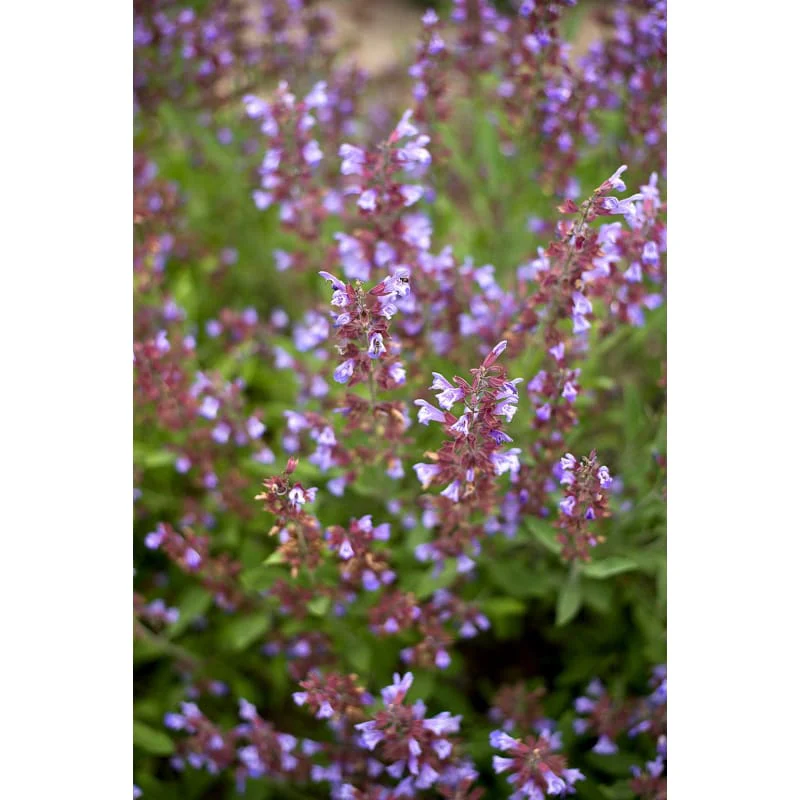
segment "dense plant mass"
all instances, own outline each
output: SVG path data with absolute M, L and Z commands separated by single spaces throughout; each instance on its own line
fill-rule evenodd
M 460 0 L 423 12 L 417 43 L 395 73 L 375 79 L 351 63 L 325 7 L 306 0 L 207 0 L 190 4 L 134 0 L 134 563 L 134 795 L 146 798 L 324 798 L 358 800 L 580 797 L 589 799 L 666 798 L 665 560 L 666 14 L 664 1 L 626 0 L 584 6 L 569 0 L 527 0 L 498 8 L 486 0 Z M 570 45 L 581 30 L 597 37 L 588 48 Z

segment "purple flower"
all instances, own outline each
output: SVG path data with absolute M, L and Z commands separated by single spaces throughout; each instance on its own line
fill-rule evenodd
M 218 444 L 224 444 L 228 441 L 231 431 L 230 426 L 225 423 L 219 423 L 212 431 L 212 437 Z
M 573 314 L 580 314 L 584 315 L 592 312 L 592 306 L 590 301 L 582 294 L 576 291 L 572 293 L 573 305 Z
M 562 770 L 562 775 L 567 785 L 572 786 L 576 781 L 586 779 L 579 769 L 568 769 L 570 768 Z
M 582 314 L 573 314 L 573 333 L 577 334 L 587 332 L 591 327 L 591 325 Z
M 302 152 L 304 159 L 308 165 L 313 166 L 323 159 L 323 154 L 316 140 L 311 140 L 303 147 Z
M 563 342 L 559 342 L 559 343 L 548 350 L 548 351 L 553 357 L 558 363 L 564 358 L 565 346 Z
M 585 714 L 591 713 L 595 706 L 595 702 L 586 697 L 581 696 L 576 699 L 574 703 L 575 710 L 580 713 Z
M 400 187 L 400 192 L 404 199 L 404 205 L 407 207 L 416 203 L 424 194 L 424 187 L 417 185 L 404 185 Z
M 627 165 L 621 165 L 609 179 L 605 182 L 608 183 L 614 191 L 621 192 L 626 190 L 626 185 L 620 176 L 623 172 L 627 170 Z
M 444 760 L 449 756 L 452 751 L 452 744 L 445 739 L 438 739 L 433 742 L 432 747 L 436 752 L 440 759 Z
M 270 449 L 265 447 L 255 454 L 254 454 L 253 458 L 260 463 L 265 464 L 270 464 L 274 463 L 275 459 L 274 453 Z
M 438 422 L 445 422 L 445 416 L 442 411 L 436 408 L 426 401 L 422 399 L 418 399 L 413 402 L 419 407 L 418 416 L 418 421 L 427 426 L 432 420 Z
M 393 617 L 389 617 L 384 624 L 384 630 L 388 633 L 393 634 L 399 632 L 399 626 L 397 622 Z
M 392 275 L 388 276 L 383 280 L 385 292 L 391 295 L 396 295 L 400 297 L 405 297 L 410 293 L 411 289 L 409 280 L 410 276 L 410 272 L 408 268 L 400 265 Z
M 439 373 L 433 371 L 434 381 L 429 388 L 433 390 L 441 390 L 437 397 L 440 406 L 449 411 L 455 403 L 463 399 L 464 393 L 462 389 L 454 386 Z
M 430 766 L 429 764 L 425 763 L 419 773 L 419 776 L 415 783 L 416 788 L 423 789 L 428 789 L 439 779 L 439 773 Z
M 189 547 L 184 554 L 184 562 L 189 569 L 196 569 L 202 564 L 202 559 L 199 553 L 193 548 Z
M 657 293 L 647 295 L 643 300 L 644 305 L 650 310 L 654 310 L 659 307 L 663 303 L 663 299 L 661 295 Z
M 518 397 L 514 396 L 502 400 L 502 401 L 495 406 L 493 414 L 500 416 L 505 416 L 507 422 L 511 422 L 517 410 Z
M 164 715 L 164 725 L 171 730 L 181 730 L 184 728 L 186 721 L 182 715 L 171 712 Z
M 428 464 L 423 462 L 412 465 L 415 471 L 418 479 L 422 485 L 423 489 L 429 485 L 433 479 L 440 471 L 440 467 L 438 465 Z
M 605 693 L 605 689 L 603 685 L 599 679 L 595 678 L 587 685 L 586 693 L 595 697 L 600 697 Z
M 628 282 L 634 283 L 642 281 L 643 277 L 641 266 L 638 262 L 634 262 L 623 274 L 623 278 Z
M 435 716 L 424 721 L 423 726 L 434 733 L 438 736 L 443 736 L 449 733 L 454 733 L 459 731 L 461 719 L 461 716 L 454 716 L 449 712 L 441 712 Z
M 184 474 L 190 470 L 192 462 L 187 456 L 182 455 L 177 458 L 175 462 L 175 467 L 177 472 Z
M 588 729 L 589 723 L 587 720 L 580 718 L 573 720 L 573 729 L 576 734 L 581 735 L 585 733 Z
M 623 200 L 619 200 L 613 197 L 607 197 L 603 199 L 602 204 L 604 209 L 611 214 L 622 214 L 630 224 L 635 216 L 636 212 L 636 207 L 633 203 L 644 198 L 642 194 L 637 193 Z
M 568 402 L 573 403 L 577 397 L 578 392 L 574 385 L 571 381 L 566 381 L 563 388 L 562 395 Z
M 257 710 L 255 706 L 244 698 L 240 698 L 238 702 L 239 704 L 239 715 L 243 720 L 250 721 L 254 720 L 257 716 Z
M 504 352 L 507 347 L 507 340 L 502 340 L 491 349 L 491 355 L 496 359 Z
M 273 203 L 273 196 L 269 193 L 259 189 L 252 192 L 253 199 L 256 206 L 259 210 L 266 210 Z
M 380 588 L 381 584 L 374 572 L 366 569 L 362 575 L 362 584 L 365 590 L 370 591 L 375 591 Z
M 353 549 L 349 541 L 346 537 L 339 548 L 339 553 L 340 557 L 344 560 L 348 560 L 353 557 L 354 553 Z
M 503 757 L 495 754 L 492 759 L 492 763 L 495 773 L 500 774 L 512 767 L 514 764 L 514 759 Z
M 643 246 L 642 262 L 648 265 L 656 265 L 659 263 L 658 248 L 655 242 L 649 241 Z
M 447 486 L 440 494 L 451 500 L 452 502 L 457 503 L 459 499 L 460 480 L 456 479 Z
M 384 704 L 388 706 L 394 703 L 401 702 L 410 688 L 413 682 L 413 673 L 407 672 L 401 677 L 397 672 L 393 676 L 393 683 L 389 686 L 381 690 L 381 693 Z
M 275 260 L 276 268 L 279 272 L 287 271 L 293 264 L 293 259 L 291 254 L 279 249 L 273 250 L 273 256 Z
M 370 358 L 375 359 L 379 358 L 381 354 L 387 352 L 381 333 L 375 333 L 370 338 L 368 350 L 368 354 Z
M 542 772 L 542 775 L 547 783 L 547 793 L 550 794 L 561 795 L 566 789 L 566 785 L 565 781 L 558 777 L 551 770 L 547 769 Z
M 148 533 L 145 538 L 145 546 L 149 549 L 157 549 L 161 544 L 165 536 L 165 531 L 163 528 L 159 527 L 156 531 Z
M 452 425 L 450 429 L 466 436 L 469 432 L 470 418 L 470 412 L 467 412 L 458 419 L 456 423 Z
M 504 453 L 496 453 L 492 454 L 491 459 L 494 465 L 495 473 L 501 475 L 510 470 L 512 474 L 516 474 L 520 468 L 519 455 L 522 451 L 518 448 L 513 448 Z
M 619 750 L 612 740 L 607 735 L 602 735 L 591 751 L 603 755 L 616 753 Z
M 257 439 L 261 437 L 266 430 L 266 426 L 261 421 L 254 417 L 250 417 L 247 421 L 246 425 L 248 434 L 251 439 Z
M 507 733 L 501 730 L 495 730 L 490 733 L 489 741 L 492 747 L 503 751 L 507 751 L 513 748 L 517 745 L 518 741 L 507 734 Z
M 400 760 L 393 763 L 387 767 L 387 773 L 392 777 L 396 779 L 400 778 L 405 770 L 406 764 L 406 760 Z
M 341 169 L 342 175 L 363 175 L 363 167 L 366 162 L 366 156 L 363 150 L 349 144 L 341 144 L 339 151 L 339 156 L 343 159 Z
M 403 114 L 400 121 L 393 132 L 394 137 L 397 139 L 418 135 L 418 130 L 409 121 L 412 115 L 412 110 L 408 109 Z
M 440 669 L 446 669 L 449 665 L 451 663 L 451 659 L 448 653 L 443 649 L 441 649 L 436 652 L 435 658 L 435 662 L 436 666 Z
M 393 479 L 398 480 L 405 475 L 401 460 L 395 458 L 391 458 L 387 469 L 386 474 Z
M 609 488 L 613 482 L 612 478 L 607 467 L 602 465 L 598 470 L 597 474 L 600 484 L 602 488 Z
M 344 384 L 348 382 L 354 373 L 355 362 L 353 359 L 349 359 L 337 366 L 337 367 L 334 371 L 334 380 L 339 383 Z
M 202 401 L 198 413 L 202 416 L 208 419 L 215 419 L 220 405 L 219 401 L 215 398 L 210 396 L 205 396 Z
M 330 273 L 326 271 L 319 271 L 318 274 L 331 283 L 333 290 L 346 291 L 346 285 L 339 279 Z
M 372 189 L 368 189 L 361 194 L 357 204 L 363 210 L 370 212 L 374 211 L 376 208 L 377 195 L 376 191 Z
M 170 344 L 167 337 L 167 332 L 163 330 L 160 330 L 157 335 L 155 344 L 157 349 L 161 352 L 168 352 L 170 349 Z
M 574 496 L 567 496 L 561 502 L 560 500 L 559 506 L 564 514 L 568 516 L 572 515 L 576 501 Z
M 547 378 L 547 374 L 546 371 L 542 370 L 527 384 L 527 391 L 530 393 L 540 393 L 544 388 L 545 382 Z

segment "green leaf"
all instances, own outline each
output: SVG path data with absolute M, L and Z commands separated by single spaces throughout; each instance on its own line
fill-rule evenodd
M 143 455 L 141 459 L 141 463 L 144 468 L 149 469 L 158 468 L 173 464 L 175 460 L 175 454 L 169 451 L 153 451 Z
M 347 659 L 356 672 L 363 675 L 369 672 L 372 659 L 372 652 L 370 647 L 366 640 L 354 638 L 348 644 L 344 652 Z
M 282 572 L 274 567 L 263 564 L 262 565 L 246 570 L 240 574 L 240 581 L 243 587 L 249 591 L 259 592 L 271 588 Z
M 613 556 L 608 558 L 592 562 L 582 567 L 582 574 L 590 578 L 597 579 L 604 579 L 622 573 L 638 569 L 637 563 L 630 558 L 622 556 Z
M 526 610 L 526 604 L 514 597 L 492 597 L 482 602 L 482 608 L 490 619 L 495 637 L 501 640 L 510 639 L 521 636 L 522 618 Z
M 524 614 L 526 608 L 525 603 L 517 599 L 510 597 L 494 597 L 483 601 L 482 608 L 488 616 L 495 618 L 499 618 Z
M 265 634 L 269 626 L 270 619 L 266 613 L 259 613 L 253 615 L 232 620 L 223 631 L 223 636 L 229 648 L 235 651 L 240 651 L 244 650 Z
M 443 568 L 438 574 L 435 574 L 435 568 L 422 576 L 414 588 L 414 592 L 418 599 L 422 600 L 432 595 L 436 590 L 450 586 L 458 575 L 458 566 L 455 559 L 447 559 Z
M 329 596 L 321 595 L 314 598 L 308 603 L 307 607 L 310 613 L 316 616 L 322 617 L 325 616 L 329 609 L 331 604 L 331 600 Z
M 530 517 L 526 519 L 526 525 L 538 542 L 553 554 L 560 554 L 562 549 L 560 544 L 556 540 L 556 530 L 550 523 L 538 518 Z
M 582 598 L 580 582 L 580 575 L 579 571 L 573 570 L 566 581 L 562 585 L 558 595 L 556 607 L 556 626 L 563 626 L 572 620 L 577 614 L 580 609 L 582 602 Z
M 174 744 L 171 738 L 165 733 L 155 729 L 138 721 L 134 721 L 133 726 L 133 736 L 134 746 L 154 755 L 162 756 L 171 755 L 174 751 Z
M 183 632 L 195 619 L 206 612 L 210 606 L 212 601 L 211 595 L 204 589 L 193 585 L 184 592 L 177 606 L 180 613 L 178 620 L 173 624 L 167 627 L 166 634 L 170 637 L 176 636 Z
M 267 566 L 285 563 L 284 556 L 280 551 L 276 550 L 266 559 L 264 560 L 263 564 Z
M 486 567 L 493 585 L 506 594 L 522 599 L 542 594 L 539 590 L 544 588 L 540 579 L 530 564 L 520 557 L 512 558 L 492 559 L 487 562 Z

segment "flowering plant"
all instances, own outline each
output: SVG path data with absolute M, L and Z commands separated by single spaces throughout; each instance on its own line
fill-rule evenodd
M 305 0 L 264 0 L 245 6 L 220 0 L 179 8 L 159 0 L 136 0 L 135 9 L 134 308 L 135 796 L 392 800 L 403 797 L 483 798 L 565 796 L 666 798 L 665 537 L 665 6 L 656 0 L 617 0 L 594 19 L 603 35 L 583 53 L 572 52 L 565 32 L 592 12 L 569 0 L 522 1 L 503 12 L 485 0 L 460 0 L 422 15 L 417 39 L 392 98 L 333 45 L 333 21 Z

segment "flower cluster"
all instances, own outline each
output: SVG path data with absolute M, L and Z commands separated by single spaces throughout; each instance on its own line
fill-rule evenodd
M 296 576 L 302 566 L 312 570 L 320 564 L 323 540 L 321 528 L 318 520 L 303 507 L 307 504 L 314 501 L 317 491 L 316 487 L 304 488 L 300 482 L 291 482 L 290 477 L 297 465 L 297 459 L 290 458 L 283 474 L 265 479 L 264 483 L 265 491 L 257 495 L 255 499 L 264 501 L 265 509 L 276 517 L 276 522 L 270 530 L 270 535 L 278 535 L 280 544 L 277 550 L 280 559 L 291 566 L 292 575 Z
M 568 768 L 564 757 L 553 752 L 556 746 L 551 735 L 544 730 L 539 736 L 528 736 L 523 740 L 515 739 L 503 731 L 495 730 L 490 734 L 490 742 L 493 747 L 507 753 L 507 756 L 494 755 L 492 764 L 495 772 L 499 774 L 509 771 L 508 780 L 515 790 L 511 797 L 515 800 L 543 800 L 545 795 L 559 796 L 574 793 L 574 786 L 577 781 L 585 778 L 579 769 Z
M 363 719 L 364 715 L 363 706 L 372 704 L 372 697 L 363 688 L 357 685 L 357 676 L 332 673 L 323 676 L 317 672 L 313 672 L 300 684 L 303 690 L 293 694 L 293 700 L 299 706 L 307 706 L 317 719 L 327 719 L 343 717 L 353 720 Z
M 177 532 L 170 524 L 159 523 L 154 531 L 147 534 L 145 538 L 145 546 L 152 550 L 160 550 L 183 571 L 197 575 L 201 583 L 212 595 L 217 605 L 222 609 L 231 610 L 240 606 L 245 601 L 237 579 L 242 566 L 225 552 L 215 557 L 209 554 L 209 537 L 197 534 L 190 528 L 186 527 L 182 533 Z
M 180 616 L 179 609 L 167 606 L 165 601 L 161 598 L 157 598 L 147 603 L 142 595 L 134 592 L 134 615 L 139 619 L 146 622 L 152 627 L 162 627 L 167 625 L 176 623 Z
M 611 698 L 602 683 L 594 678 L 586 689 L 586 695 L 578 697 L 574 703 L 575 710 L 581 715 L 573 721 L 574 731 L 580 735 L 590 733 L 599 737 L 592 748 L 593 752 L 603 755 L 618 753 L 617 737 L 630 726 L 631 712 L 628 702 L 620 703 Z
M 513 479 L 519 469 L 519 455 L 521 451 L 517 448 L 501 449 L 511 438 L 503 430 L 503 422 L 510 422 L 516 413 L 519 397 L 516 385 L 521 379 L 507 380 L 505 368 L 495 362 L 507 347 L 507 341 L 500 341 L 487 355 L 479 368 L 471 370 L 472 382 L 456 376 L 452 382 L 434 372 L 434 382 L 430 388 L 437 391 L 438 408 L 423 399 L 416 400 L 419 422 L 426 426 L 433 422 L 440 424 L 448 440 L 434 453 L 427 454 L 433 463 L 420 462 L 413 466 L 424 489 L 444 484 L 437 507 L 439 514 L 439 537 L 431 546 L 442 555 L 455 556 L 461 554 L 477 528 L 469 520 L 470 512 L 476 508 L 489 513 L 495 500 L 496 477 L 508 472 Z M 463 411 L 457 417 L 452 411 L 456 404 L 463 405 Z
M 343 343 L 337 346 L 343 361 L 334 369 L 334 381 L 351 386 L 364 381 L 369 383 L 371 395 L 374 403 L 376 386 L 382 389 L 399 386 L 405 383 L 405 370 L 395 354 L 390 351 L 392 343 L 388 330 L 388 323 L 398 310 L 395 300 L 409 295 L 410 290 L 408 269 L 401 267 L 365 293 L 360 284 L 346 284 L 327 272 L 319 273 L 332 284 L 333 294 L 331 302 L 337 313 L 334 323 L 337 339 Z
M 271 102 L 264 101 L 253 95 L 246 95 L 243 99 L 246 115 L 259 122 L 261 131 L 267 139 L 268 147 L 258 168 L 260 187 L 252 192 L 253 201 L 259 210 L 266 210 L 276 203 L 280 209 L 280 220 L 289 229 L 306 238 L 314 238 L 325 213 L 326 191 L 313 182 L 314 172 L 323 160 L 324 154 L 314 134 L 318 113 L 334 100 L 328 94 L 325 81 L 316 83 L 303 101 L 298 101 L 285 82 L 280 83 Z M 275 251 L 278 271 L 284 271 L 294 265 L 293 257 L 282 251 Z
M 374 591 L 393 582 L 396 574 L 389 568 L 387 556 L 384 552 L 373 549 L 371 545 L 376 541 L 388 541 L 390 536 L 390 527 L 387 522 L 373 527 L 371 515 L 366 515 L 361 518 L 352 520 L 347 530 L 339 526 L 333 526 L 326 531 L 325 537 L 331 550 L 336 553 L 341 561 L 340 568 L 343 582 L 350 587 L 361 587 L 368 591 Z
M 489 712 L 489 717 L 492 722 L 501 726 L 502 730 L 509 732 L 516 728 L 523 730 L 541 729 L 546 722 L 546 717 L 542 705 L 542 701 L 545 691 L 541 686 L 531 690 L 522 681 L 515 684 L 503 686 L 496 694 Z
M 461 718 L 445 711 L 427 719 L 425 704 L 419 701 L 409 705 L 405 701 L 414 679 L 410 672 L 402 676 L 395 674 L 391 685 L 381 690 L 384 709 L 377 712 L 374 718 L 355 725 L 361 736 L 362 746 L 371 751 L 376 751 L 383 761 L 389 764 L 385 772 L 399 782 L 394 791 L 395 796 L 413 795 L 414 789 L 425 790 L 439 783 L 452 783 L 456 756 L 451 735 L 459 731 Z
M 588 457 L 584 457 L 580 462 L 569 452 L 560 461 L 561 480 L 565 495 L 559 504 L 560 513 L 559 522 L 560 531 L 557 538 L 562 547 L 562 555 L 567 560 L 589 561 L 589 550 L 605 539 L 594 531 L 591 524 L 596 520 L 608 516 L 608 491 L 613 481 L 607 467 L 598 464 L 596 454 L 593 450 Z

